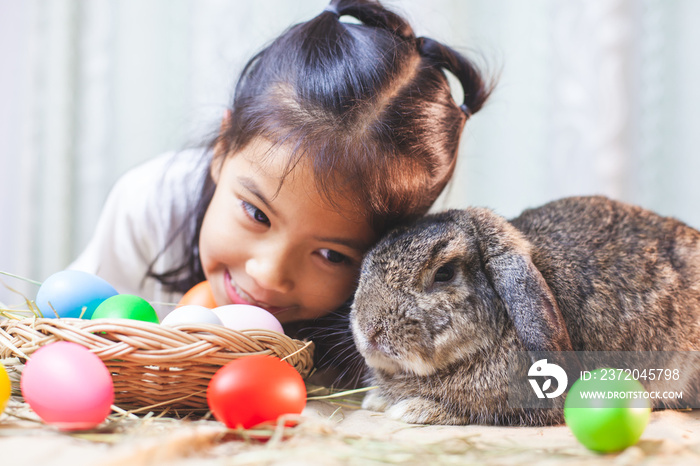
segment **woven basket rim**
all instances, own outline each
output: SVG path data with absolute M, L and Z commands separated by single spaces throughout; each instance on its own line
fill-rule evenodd
M 203 341 L 220 344 L 239 340 L 241 348 L 227 348 L 222 346 L 222 351 L 243 354 L 263 352 L 270 346 L 278 346 L 291 352 L 286 357 L 297 351 L 313 350 L 313 342 L 296 340 L 284 334 L 266 329 L 235 330 L 227 327 L 211 324 L 180 324 L 169 326 L 148 322 L 126 319 L 100 319 L 90 320 L 74 318 L 33 318 L 0 320 L 0 344 L 6 348 L 0 347 L 0 355 L 5 354 L 8 348 L 7 341 L 8 332 L 26 331 L 32 333 L 48 332 L 48 334 L 57 336 L 60 340 L 78 343 L 99 355 L 104 351 L 104 346 L 112 346 L 117 341 L 129 344 L 136 353 L 146 355 L 155 360 L 161 359 L 165 363 L 173 362 L 174 353 L 164 350 L 163 347 L 178 345 L 184 347 Z M 35 339 L 37 348 L 29 348 L 31 353 L 48 342 L 48 336 L 46 341 Z M 120 358 L 135 357 L 121 354 Z M 250 348 L 245 351 L 234 351 L 246 348 Z M 22 353 L 14 355 L 23 357 Z

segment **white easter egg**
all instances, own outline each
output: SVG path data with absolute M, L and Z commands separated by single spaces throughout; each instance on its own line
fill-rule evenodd
M 280 333 L 284 333 L 282 326 L 275 316 L 266 310 L 257 306 L 240 304 L 234 304 L 216 307 L 212 310 L 221 320 L 224 326 L 236 330 L 265 329 L 275 331 Z
M 223 325 L 221 320 L 212 310 L 202 306 L 196 305 L 185 305 L 175 309 L 165 316 L 161 323 L 163 325 L 172 326 L 182 324 L 194 324 L 201 323 L 208 324 Z

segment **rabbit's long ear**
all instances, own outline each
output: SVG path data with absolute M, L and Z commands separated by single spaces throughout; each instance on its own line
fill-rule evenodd
M 542 275 L 533 263 L 530 252 L 531 245 L 517 229 L 504 219 L 489 211 L 479 209 L 475 214 L 475 223 L 486 274 L 505 306 L 520 339 L 528 351 L 573 351 L 572 346 L 565 322 L 553 294 Z
M 542 351 L 573 351 L 572 346 L 565 322 L 551 291 L 538 269 L 534 265 L 529 255 L 520 254 L 516 252 L 505 252 L 490 259 L 486 265 L 486 270 L 494 288 L 503 302 L 521 340 L 527 350 L 531 352 Z

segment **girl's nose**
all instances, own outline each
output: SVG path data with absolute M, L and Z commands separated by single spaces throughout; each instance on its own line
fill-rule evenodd
M 254 280 L 259 287 L 268 291 L 273 291 L 281 293 L 286 293 L 292 290 L 293 286 L 293 281 L 288 267 L 290 259 L 288 255 L 279 250 L 274 250 L 270 248 L 265 248 L 261 251 L 254 254 L 246 261 L 245 268 L 246 273 Z

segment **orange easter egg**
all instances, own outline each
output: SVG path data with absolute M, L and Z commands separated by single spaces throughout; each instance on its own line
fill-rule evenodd
M 218 307 L 214 299 L 211 288 L 207 280 L 199 283 L 186 292 L 185 295 L 181 298 L 176 307 L 180 307 L 186 305 L 197 305 L 212 309 Z

